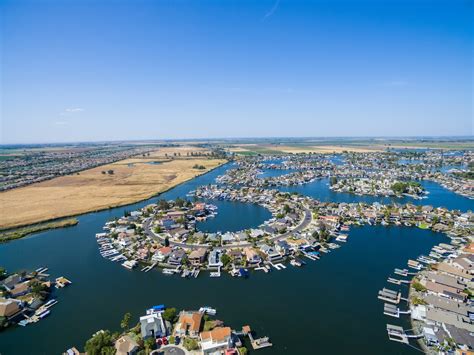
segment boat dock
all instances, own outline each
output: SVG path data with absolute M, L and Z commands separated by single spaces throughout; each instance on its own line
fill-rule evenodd
M 410 282 L 409 280 L 405 280 L 397 279 L 390 277 L 387 280 L 387 282 L 398 285 L 405 284 L 409 284 Z
M 210 277 L 220 277 L 221 275 L 221 267 L 219 266 L 217 270 L 218 271 L 212 272 L 210 273 Z
M 401 311 L 399 308 L 392 304 L 386 303 L 384 305 L 384 311 L 383 313 L 388 316 L 395 317 L 393 318 L 398 318 L 403 314 L 409 314 L 412 312 L 409 310 L 405 311 Z
M 143 270 L 140 271 L 147 272 L 148 272 L 154 268 L 158 263 L 156 262 L 151 265 L 147 266 L 141 269 Z
M 56 283 L 55 287 L 58 288 L 63 288 L 68 285 L 72 284 L 72 282 L 64 277 L 61 276 L 61 277 L 56 278 L 55 283 Z
M 422 264 L 421 264 L 417 261 L 409 259 L 407 263 L 408 267 L 412 268 L 419 271 L 423 268 Z
M 378 294 L 378 299 L 395 304 L 399 303 L 401 299 L 401 293 L 396 291 L 391 290 L 386 288 L 381 289 Z
M 270 262 L 269 264 L 276 269 L 280 271 L 280 270 L 285 269 L 286 269 L 286 266 L 281 263 L 274 264 Z
M 255 270 L 261 270 L 265 272 L 266 273 L 270 272 L 271 268 L 270 270 L 270 267 L 266 266 L 261 266 L 254 269 Z
M 409 344 L 409 339 L 418 339 L 423 337 L 425 335 L 421 334 L 413 334 L 411 335 L 406 333 L 406 332 L 402 327 L 394 325 L 388 324 L 387 325 L 387 333 L 390 340 L 400 342 L 405 344 Z
M 252 348 L 255 350 L 266 348 L 267 348 L 274 345 L 271 343 L 270 342 L 270 338 L 266 337 L 258 338 L 259 339 L 254 339 L 252 332 L 249 326 L 247 325 L 243 327 L 242 328 L 242 334 L 248 336 L 250 340 L 250 344 L 252 344 Z

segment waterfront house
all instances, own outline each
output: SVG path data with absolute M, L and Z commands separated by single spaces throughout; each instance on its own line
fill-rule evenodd
M 17 300 L 11 299 L 0 298 L 0 317 L 4 317 L 9 318 L 14 316 L 20 312 L 21 310 L 20 306 L 21 302 Z
M 168 259 L 168 263 L 172 265 L 181 265 L 182 261 L 186 258 L 186 254 L 184 250 L 182 249 L 176 249 L 170 253 Z
M 276 249 L 280 254 L 281 256 L 285 256 L 289 254 L 290 250 L 290 247 L 288 243 L 284 240 L 279 240 L 281 241 L 277 241 L 276 246 L 275 244 Z
M 252 238 L 260 238 L 264 236 L 265 234 L 265 232 L 263 230 L 259 229 L 251 229 L 250 236 Z
M 235 237 L 233 233 L 229 232 L 225 232 L 221 237 L 222 243 L 233 242 L 235 241 Z
M 215 249 L 210 252 L 208 260 L 208 266 L 211 267 L 219 267 L 223 265 L 221 261 L 222 250 L 218 249 Z
M 206 259 L 207 252 L 205 248 L 200 248 L 195 250 L 194 250 L 189 254 L 188 258 L 191 264 L 195 266 L 199 266 L 203 264 Z
M 270 261 L 273 261 L 281 258 L 281 255 L 272 247 L 265 244 L 261 246 L 260 249 L 267 257 Z
M 180 219 L 184 218 L 186 213 L 183 211 L 171 211 L 166 213 L 166 218 L 168 218 L 176 221 Z
M 461 278 L 471 281 L 473 279 L 473 275 L 470 274 L 468 270 L 465 270 L 455 266 L 451 263 L 443 262 L 436 265 L 436 269 L 439 271 Z
M 220 354 L 224 351 L 232 347 L 231 327 L 217 327 L 212 330 L 203 332 L 200 334 L 201 346 L 204 355 L 211 354 Z
M 148 337 L 157 337 L 166 336 L 166 328 L 162 317 L 161 312 L 157 312 L 140 317 L 141 334 L 144 339 Z
M 116 355 L 134 355 L 138 352 L 139 348 L 137 342 L 127 335 L 125 335 L 121 337 L 115 342 Z
M 466 285 L 462 283 L 457 279 L 453 277 L 433 272 L 430 272 L 426 274 L 426 278 L 431 281 L 440 284 L 456 289 L 459 291 L 463 291 L 466 287 Z
M 152 259 L 153 262 L 162 262 L 166 260 L 168 258 L 172 251 L 171 247 L 163 247 L 159 249 L 158 249 L 153 256 Z
M 187 336 L 191 337 L 196 338 L 198 337 L 202 322 L 203 314 L 199 312 L 183 311 L 179 313 L 179 318 L 174 330 L 174 334 L 182 337 Z
M 28 293 L 30 288 L 29 287 L 29 281 L 17 284 L 16 284 L 10 292 L 12 297 L 16 298 L 17 297 L 24 295 Z
M 260 263 L 262 260 L 260 256 L 256 250 L 252 248 L 248 247 L 245 247 L 243 251 L 246 257 L 247 261 L 248 264 L 253 265 Z
M 209 242 L 219 242 L 220 240 L 220 238 L 218 234 L 214 233 L 209 233 L 207 236 L 206 241 Z
M 236 234 L 236 239 L 239 241 L 246 241 L 248 238 L 248 236 L 246 232 L 240 232 Z
M 0 284 L 4 286 L 7 290 L 11 291 L 14 287 L 14 286 L 22 281 L 22 280 L 21 276 L 17 274 L 13 274 L 4 279 Z
M 461 316 L 455 313 L 449 312 L 439 309 L 432 308 L 428 308 L 426 314 L 426 319 L 430 322 L 437 324 L 442 324 L 442 323 L 446 324 L 451 325 L 459 329 L 463 329 L 469 332 L 474 332 L 474 325 L 470 319 L 466 317 Z
M 230 249 L 232 250 L 227 250 L 227 255 L 235 262 L 240 262 L 242 259 L 242 251 L 239 249 Z

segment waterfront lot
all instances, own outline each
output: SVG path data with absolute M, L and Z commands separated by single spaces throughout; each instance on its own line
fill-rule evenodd
M 83 171 L 78 174 L 61 177 L 40 183 L 0 193 L 0 228 L 8 228 L 87 212 L 127 204 L 153 196 L 205 172 L 225 162 L 224 160 L 201 157 L 186 158 L 186 154 L 191 151 L 183 148 L 175 149 L 168 148 L 151 154 L 146 158 L 137 158 L 129 159 Z M 172 160 L 160 160 L 164 155 L 173 156 L 175 151 L 181 153 L 182 157 Z M 206 169 L 195 169 L 194 165 L 202 165 Z M 113 169 L 113 174 L 106 173 Z

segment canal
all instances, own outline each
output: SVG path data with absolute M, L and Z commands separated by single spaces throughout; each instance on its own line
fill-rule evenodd
M 367 354 L 405 354 L 416 353 L 411 348 L 388 341 L 385 329 L 386 323 L 401 324 L 382 315 L 383 305 L 377 298 L 377 291 L 387 285 L 386 280 L 395 267 L 404 267 L 407 260 L 427 252 L 434 245 L 447 239 L 441 234 L 415 228 L 370 226 L 352 228 L 347 244 L 302 268 L 294 268 L 288 264 L 287 270 L 269 273 L 253 272 L 248 279 L 233 279 L 226 275 L 220 278 L 210 278 L 203 272 L 196 280 L 164 275 L 155 269 L 148 273 L 129 271 L 117 264 L 102 258 L 98 252 L 95 235 L 109 219 L 122 216 L 124 212 L 134 210 L 158 199 L 154 198 L 133 205 L 80 216 L 78 226 L 44 232 L 0 246 L 0 264 L 10 270 L 33 269 L 47 265 L 52 277 L 64 275 L 74 281 L 70 287 L 57 291 L 59 302 L 53 309 L 50 316 L 38 323 L 22 328 L 12 328 L 0 333 L 0 351 L 1 355 L 18 354 L 57 354 L 72 346 L 82 347 L 85 341 L 98 329 L 118 330 L 123 313 L 131 312 L 135 321 L 151 305 L 163 303 L 181 309 L 195 309 L 207 304 L 218 309 L 218 318 L 235 328 L 248 324 L 256 331 L 258 336 L 268 335 L 274 344 L 273 348 L 256 352 L 260 354 L 291 354 L 340 352 L 345 353 L 363 350 Z M 217 217 L 204 229 L 225 231 L 236 227 L 234 220 L 247 220 L 246 228 L 258 225 L 268 217 L 266 210 L 249 203 L 236 214 L 233 208 L 219 208 Z M 224 166 L 162 194 L 159 198 L 172 199 L 182 197 L 199 186 L 211 183 L 229 167 Z M 302 185 L 299 192 L 304 193 L 306 185 Z

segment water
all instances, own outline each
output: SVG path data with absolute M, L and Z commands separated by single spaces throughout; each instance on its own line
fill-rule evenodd
M 197 223 L 197 229 L 204 232 L 214 233 L 217 232 L 234 232 L 257 227 L 265 221 L 271 218 L 271 213 L 266 209 L 258 205 L 233 201 L 228 201 L 204 200 L 208 203 L 218 206 L 218 215 L 214 218 L 210 218 L 205 221 Z
M 63 275 L 74 281 L 70 287 L 56 291 L 59 301 L 48 318 L 24 328 L 12 328 L 0 333 L 0 354 L 57 354 L 74 345 L 81 348 L 87 339 L 98 329 L 118 330 L 123 313 L 131 312 L 135 322 L 148 306 L 162 303 L 182 309 L 195 309 L 203 305 L 209 305 L 218 309 L 218 318 L 235 328 L 248 324 L 261 336 L 268 335 L 274 344 L 274 348 L 258 351 L 259 354 L 300 354 L 317 352 L 322 354 L 334 351 L 345 353 L 362 351 L 366 354 L 415 354 L 414 350 L 402 345 L 388 341 L 385 329 L 386 323 L 399 324 L 397 320 L 383 316 L 383 303 L 376 298 L 377 291 L 387 285 L 386 280 L 395 267 L 405 267 L 407 259 L 426 254 L 433 245 L 446 240 L 445 236 L 430 231 L 413 228 L 372 226 L 351 229 L 349 242 L 315 262 L 311 261 L 302 269 L 289 267 L 285 270 L 265 274 L 261 272 L 252 273 L 249 279 L 232 279 L 226 275 L 220 278 L 209 278 L 205 272 L 197 279 L 184 280 L 179 277 L 167 276 L 155 270 L 148 273 L 130 271 L 99 256 L 94 234 L 99 232 L 106 221 L 157 200 L 153 198 L 133 205 L 80 216 L 78 225 L 67 229 L 52 230 L 5 244 L 0 245 L 0 264 L 11 270 L 30 269 L 47 266 L 52 277 Z M 172 199 L 183 196 L 200 185 L 214 183 L 215 177 L 227 170 L 224 166 L 164 193 L 160 198 Z M 244 211 L 239 214 L 225 212 L 227 205 L 223 205 L 214 221 L 223 227 L 233 227 L 234 221 L 249 218 Z M 254 205 L 247 205 L 247 209 L 261 215 L 252 222 L 257 223 L 269 211 L 256 209 Z M 310 191 L 311 185 L 299 186 Z M 389 285 L 394 290 L 399 286 Z M 321 192 L 329 191 L 326 186 Z
M 415 199 L 408 197 L 397 198 L 393 197 L 374 196 L 366 195 L 357 195 L 341 192 L 335 192 L 329 189 L 329 179 L 328 178 L 318 179 L 310 183 L 301 185 L 277 187 L 280 191 L 289 192 L 297 192 L 324 202 L 347 202 L 345 203 L 355 202 L 372 203 L 377 202 L 385 204 L 396 203 L 404 204 L 405 203 L 411 203 L 415 205 L 431 205 L 435 207 L 445 207 L 449 209 L 458 209 L 462 211 L 474 210 L 474 202 L 466 197 L 457 194 L 443 187 L 437 183 L 429 181 L 420 181 L 423 186 L 429 193 L 426 198 L 420 199 Z

